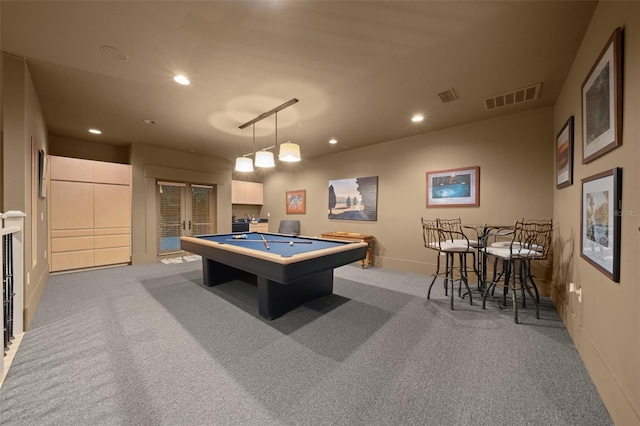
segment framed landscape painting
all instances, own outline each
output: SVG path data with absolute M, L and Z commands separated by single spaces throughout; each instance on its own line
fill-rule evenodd
M 582 86 L 582 123 L 583 145 L 583 164 L 588 163 L 621 145 L 622 139 L 622 28 L 616 28 L 584 82 Z
M 480 168 L 477 166 L 473 167 L 461 168 L 426 172 L 426 207 L 460 207 L 479 206 L 479 198 Z
M 329 180 L 328 213 L 328 219 L 334 219 L 368 221 L 377 221 L 377 200 L 378 178 L 376 175 L 371 177 L 364 177 L 333 180 Z
M 619 282 L 620 276 L 620 247 L 621 225 L 621 195 L 622 173 L 621 168 L 616 168 L 582 179 L 581 232 L 581 257 L 615 282 Z

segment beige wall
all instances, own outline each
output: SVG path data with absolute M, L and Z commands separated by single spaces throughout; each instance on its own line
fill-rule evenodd
M 215 220 L 217 232 L 231 232 L 231 170 L 233 165 L 218 159 L 140 144 L 136 144 L 131 149 L 132 181 L 132 262 L 137 265 L 156 261 L 156 200 L 156 180 L 216 185 L 216 216 Z
M 557 132 L 572 114 L 575 119 L 574 185 L 554 192 L 554 218 L 556 225 L 556 258 L 554 300 L 565 321 L 582 357 L 616 424 L 623 425 L 640 425 L 640 325 L 639 246 L 638 235 L 640 219 L 639 175 L 638 171 L 640 130 L 639 126 L 640 106 L 640 2 L 601 2 L 597 8 L 556 105 L 554 113 L 554 131 Z M 616 26 L 624 28 L 624 70 L 623 141 L 622 146 L 587 164 L 582 165 L 582 152 L 581 85 Z M 628 212 L 621 217 L 621 264 L 620 283 L 613 282 L 580 257 L 580 219 L 581 179 L 615 167 L 623 167 L 622 211 Z M 568 285 L 572 281 L 582 288 L 582 303 L 578 303 L 577 296 L 568 293 Z
M 3 211 L 16 210 L 26 213 L 24 233 L 24 307 L 24 326 L 28 328 L 48 279 L 49 273 L 47 262 L 47 222 L 46 199 L 36 197 L 34 206 L 32 198 L 32 140 L 37 144 L 37 149 L 47 150 L 47 134 L 39 102 L 26 63 L 22 59 L 3 54 L 2 92 L 3 112 L 3 158 L 2 169 L 4 185 L 3 200 Z
M 374 235 L 376 239 L 375 264 L 382 267 L 427 274 L 435 271 L 435 258 L 433 252 L 424 248 L 421 230 L 420 218 L 459 217 L 466 223 L 489 223 L 510 225 L 524 217 L 531 219 L 550 219 L 552 215 L 553 171 L 553 152 L 552 109 L 549 107 L 529 112 L 380 144 L 372 147 L 349 151 L 287 167 L 279 163 L 277 172 L 265 177 L 265 203 L 261 214 L 270 213 L 270 231 L 276 231 L 280 219 L 301 219 L 301 234 L 318 235 L 327 231 L 347 231 Z M 378 176 L 378 221 L 366 222 L 328 219 L 328 180 L 367 176 Z M 480 206 L 460 208 L 426 208 L 426 171 L 480 166 Z M 306 215 L 285 215 L 285 191 L 305 189 L 307 196 Z
M 129 164 L 130 158 L 130 150 L 129 146 L 119 146 L 85 140 L 80 140 L 53 135 L 49 135 L 49 154 L 58 156 L 84 159 L 124 164 Z

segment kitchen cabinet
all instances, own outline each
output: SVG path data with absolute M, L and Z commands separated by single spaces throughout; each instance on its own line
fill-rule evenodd
M 232 180 L 232 204 L 238 204 L 261 205 L 263 204 L 263 184 L 261 183 L 242 181 Z
M 258 223 L 250 223 L 249 227 L 249 231 L 252 232 L 268 232 L 268 223 L 266 222 L 262 222 Z

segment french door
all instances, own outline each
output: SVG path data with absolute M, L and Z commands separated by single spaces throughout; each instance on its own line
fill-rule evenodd
M 188 236 L 215 233 L 215 187 L 211 186 L 185 183 L 167 182 L 158 181 L 156 195 L 157 247 L 158 256 L 163 256 L 181 254 L 180 241 L 180 236 Z

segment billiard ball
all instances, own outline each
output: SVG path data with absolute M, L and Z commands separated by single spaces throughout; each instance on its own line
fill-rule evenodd
M 294 244 L 293 241 L 290 241 L 289 244 L 291 246 L 295 245 Z

